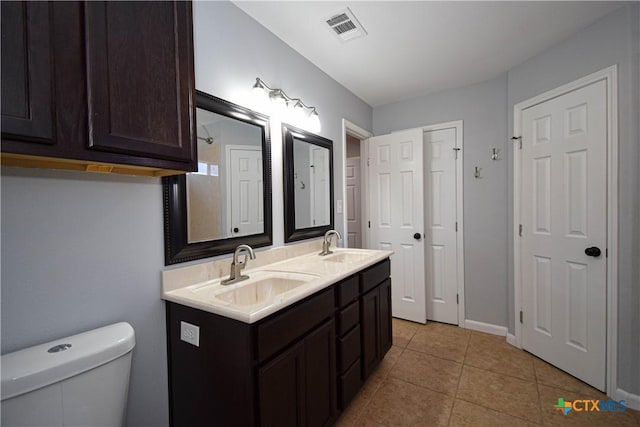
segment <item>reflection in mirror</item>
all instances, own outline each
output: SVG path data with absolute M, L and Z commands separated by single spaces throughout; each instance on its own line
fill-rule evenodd
M 333 229 L 333 188 L 332 141 L 291 126 L 284 123 L 282 129 L 284 142 L 285 220 L 285 242 L 288 242 L 321 236 L 328 230 Z
M 259 127 L 200 108 L 196 109 L 198 148 L 198 171 L 187 175 L 187 197 L 188 239 L 189 243 L 243 236 L 264 232 L 262 199 L 263 193 L 261 131 Z
M 293 143 L 295 217 L 295 229 L 326 225 L 330 224 L 330 204 L 326 202 L 329 200 L 329 149 L 294 138 Z
M 271 199 L 271 162 L 268 117 L 202 92 L 197 92 L 196 125 L 197 130 L 198 170 L 191 173 L 163 178 L 165 226 L 165 264 L 169 265 L 233 252 L 238 244 L 248 244 L 255 248 L 272 244 Z

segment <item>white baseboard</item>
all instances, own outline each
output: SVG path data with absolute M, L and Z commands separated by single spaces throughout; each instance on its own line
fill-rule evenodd
M 508 331 L 506 327 L 490 324 L 471 320 L 466 319 L 464 323 L 464 328 L 501 336 L 506 336 Z
M 613 398 L 617 401 L 624 400 L 627 407 L 636 410 L 640 410 L 640 395 L 633 394 L 625 391 L 619 388 L 618 388 Z
M 515 347 L 519 348 L 517 344 L 516 336 L 507 332 L 506 337 L 506 339 L 507 343 Z

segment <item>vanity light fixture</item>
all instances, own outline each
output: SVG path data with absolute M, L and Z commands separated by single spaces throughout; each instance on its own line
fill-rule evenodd
M 289 114 L 291 119 L 296 125 L 300 124 L 315 133 L 321 131 L 321 124 L 319 116 L 315 107 L 306 105 L 301 99 L 288 96 L 282 89 L 269 87 L 265 82 L 257 76 L 252 92 L 261 100 L 268 98 L 279 112 L 285 114 Z

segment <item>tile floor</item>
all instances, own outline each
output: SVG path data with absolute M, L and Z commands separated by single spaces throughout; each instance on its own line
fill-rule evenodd
M 565 416 L 553 408 L 560 396 L 567 401 L 579 399 L 595 399 L 606 398 L 602 393 L 539 359 L 506 343 L 505 338 L 433 322 L 422 325 L 393 318 L 394 346 L 337 422 L 337 426 L 512 426 L 561 425 L 640 426 L 640 412 L 628 409 L 623 412 L 571 412 Z

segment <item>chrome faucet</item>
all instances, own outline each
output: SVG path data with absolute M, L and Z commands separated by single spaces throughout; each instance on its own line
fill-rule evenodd
M 331 242 L 332 236 L 333 235 L 337 236 L 337 239 L 342 239 L 342 238 L 339 232 L 335 230 L 330 230 L 325 233 L 324 238 L 322 252 L 318 254 L 321 256 L 325 256 L 333 253 L 330 249 Z
M 234 252 L 233 259 L 231 266 L 231 269 L 229 278 L 222 281 L 221 284 L 223 285 L 227 285 L 239 282 L 245 280 L 249 278 L 249 276 L 241 274 L 241 270 L 246 266 L 247 260 L 248 255 L 252 260 L 256 258 L 253 249 L 249 246 L 244 244 L 237 246 Z M 238 257 L 242 252 L 246 252 L 243 261 L 239 261 Z

